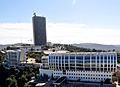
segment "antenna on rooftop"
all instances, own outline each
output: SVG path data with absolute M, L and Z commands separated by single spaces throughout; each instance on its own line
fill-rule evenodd
M 36 16 L 36 13 L 34 11 L 33 15 Z

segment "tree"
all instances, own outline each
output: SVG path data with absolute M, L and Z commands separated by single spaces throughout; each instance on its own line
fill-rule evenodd
M 18 84 L 16 79 L 14 77 L 13 81 L 13 85 L 12 83 L 11 87 L 18 87 Z
M 6 87 L 11 87 L 12 83 L 12 78 L 8 77 L 6 80 Z
M 115 52 L 115 49 L 111 50 L 114 52 Z
M 53 73 L 51 76 L 51 80 L 54 80 Z
M 117 56 L 118 58 L 117 59 L 119 64 L 120 62 L 120 52 L 117 52 Z
M 77 82 L 80 82 L 80 79 L 77 79 Z
M 111 82 L 111 80 L 107 78 L 104 82 L 106 84 L 110 84 Z
M 47 81 L 48 79 L 49 78 L 47 74 L 44 74 L 44 80 Z
M 103 85 L 103 81 L 101 81 L 100 84 Z
M 2 63 L 5 57 L 5 53 L 0 52 L 0 63 Z
M 12 75 L 6 79 L 6 87 L 18 87 L 17 82 L 17 80 L 16 80 L 14 75 Z
M 32 76 L 35 76 L 35 72 L 37 74 L 39 70 L 40 69 L 30 68 L 31 67 L 17 68 L 5 69 L 1 64 L 0 66 L 0 78 L 3 78 L 1 79 L 0 80 L 0 86 L 3 87 L 24 87 L 25 82 L 26 83 L 30 80 Z
M 16 76 L 18 75 L 20 71 L 18 70 L 20 69 L 15 68 L 11 68 L 10 70 L 10 74 L 12 74 Z
M 48 50 L 50 47 L 46 45 L 41 47 L 43 51 L 44 50 Z
M 27 79 L 25 75 L 21 75 L 23 76 L 19 77 L 18 81 L 19 87 L 23 87 L 28 80 Z
M 92 49 L 92 52 L 96 52 L 97 50 L 96 49 Z

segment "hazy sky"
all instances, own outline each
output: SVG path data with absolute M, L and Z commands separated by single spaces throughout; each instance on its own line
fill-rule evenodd
M 1 0 L 0 3 L 0 44 L 6 44 L 23 42 L 26 43 L 33 43 L 32 22 L 31 17 L 32 19 L 33 13 L 34 11 L 38 15 L 45 16 L 47 20 L 47 40 L 51 42 L 60 43 L 88 43 L 112 44 L 120 44 L 120 39 L 119 41 L 120 33 L 120 0 Z

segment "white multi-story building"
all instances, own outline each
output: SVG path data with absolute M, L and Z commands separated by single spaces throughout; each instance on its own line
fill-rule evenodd
M 81 52 L 79 53 L 55 53 L 49 54 L 48 62 L 48 66 L 49 70 L 44 69 L 40 69 L 40 74 L 44 74 L 53 75 L 54 78 L 57 78 L 62 76 L 66 76 L 68 80 L 75 80 L 88 81 L 99 82 L 107 80 L 105 79 L 110 79 L 112 82 L 112 74 L 117 71 L 117 54 L 114 52 Z
M 41 68 L 48 68 L 48 56 L 42 56 L 41 61 L 42 63 Z
M 20 51 L 22 50 L 7 50 L 6 53 L 6 57 L 7 65 L 10 67 L 14 67 L 19 66 L 20 63 L 23 58 L 24 60 L 24 54 Z

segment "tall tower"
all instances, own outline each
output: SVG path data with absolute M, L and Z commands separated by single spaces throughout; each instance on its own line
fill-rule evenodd
M 46 45 L 47 40 L 46 37 L 46 18 L 45 17 L 37 16 L 36 16 L 35 12 L 33 18 L 32 16 L 33 26 L 33 33 L 34 41 L 34 45 L 37 46 Z

